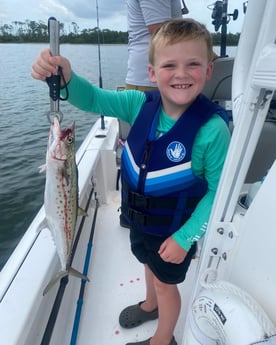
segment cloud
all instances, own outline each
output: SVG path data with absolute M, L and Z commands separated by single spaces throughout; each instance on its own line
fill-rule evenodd
M 65 7 L 75 16 L 79 18 L 86 19 L 96 18 L 96 0 L 94 3 L 94 7 L 91 1 L 85 0 L 75 0 L 71 1 L 65 0 L 59 0 L 58 2 Z M 118 0 L 114 1 L 106 0 L 98 0 L 98 10 L 100 18 L 104 19 L 111 18 L 118 15 L 122 14 L 126 15 L 125 0 Z
M 69 24 L 72 22 L 76 22 L 80 28 L 92 28 L 97 26 L 96 13 L 96 1 L 86 0 L 28 0 L 22 8 L 22 0 L 0 0 L 0 22 L 9 23 L 20 20 L 24 21 L 25 19 L 40 21 L 47 23 L 47 19 L 52 16 L 56 17 L 61 23 Z M 109 28 L 115 30 L 121 30 L 126 31 L 127 25 L 125 0 L 98 0 L 98 9 L 101 28 Z
M 24 7 L 22 7 L 22 0 L 0 0 L 0 23 L 8 23 L 14 21 L 22 20 L 23 21 L 27 19 L 31 20 L 47 22 L 48 17 L 53 16 L 62 23 L 69 25 L 73 22 L 77 23 L 80 29 L 97 27 L 96 4 L 96 0 L 31 0 L 25 1 Z M 127 13 L 125 0 L 98 0 L 99 21 L 99 25 L 101 29 L 107 28 L 113 30 L 127 31 Z M 190 11 L 189 15 L 207 25 L 207 28 L 213 32 L 214 30 L 211 17 L 212 11 L 207 9 L 208 5 L 213 4 L 215 1 L 207 0 L 185 0 L 186 5 Z M 242 0 L 230 0 L 228 6 L 228 10 L 231 14 L 236 7 L 240 12 L 238 20 L 236 21 L 231 20 L 229 24 L 228 32 L 236 33 L 240 31 L 242 22 L 244 16 L 242 12 Z
M 39 9 L 41 13 L 43 13 L 48 16 L 55 16 L 56 13 L 65 17 L 69 15 L 70 15 L 70 11 L 65 6 L 54 0 L 46 0 L 39 2 Z
M 97 15 L 96 0 L 94 0 L 94 3 L 88 0 L 43 0 L 40 6 L 45 8 L 44 15 L 46 12 L 48 16 L 54 16 L 61 22 L 65 23 L 76 22 L 81 29 L 86 28 L 92 28 L 97 26 Z M 127 30 L 127 25 L 125 0 L 118 0 L 114 1 L 106 0 L 98 0 L 98 4 L 99 24 L 100 28 L 110 28 L 125 31 Z

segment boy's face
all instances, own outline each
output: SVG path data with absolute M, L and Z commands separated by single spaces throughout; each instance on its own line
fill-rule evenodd
M 149 65 L 149 76 L 151 81 L 157 84 L 161 94 L 163 106 L 166 113 L 170 116 L 177 119 L 191 104 L 203 89 L 206 81 L 210 79 L 213 68 L 213 64 L 208 62 L 207 47 L 206 43 L 203 39 L 183 41 L 174 44 L 160 47 L 156 47 L 154 58 L 154 66 Z

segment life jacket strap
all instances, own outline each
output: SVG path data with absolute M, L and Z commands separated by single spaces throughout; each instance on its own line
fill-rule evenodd
M 175 197 L 158 197 L 146 196 L 136 192 L 132 191 L 131 190 L 127 188 L 127 195 L 128 205 L 129 205 L 134 208 L 143 209 L 176 209 L 178 205 L 179 201 L 179 198 Z M 199 197 L 191 197 L 187 199 L 186 208 L 190 209 L 191 208 L 195 208 L 197 204 L 199 201 Z
M 147 196 L 128 190 L 128 201 L 130 206 L 137 208 L 149 209 L 160 208 L 174 209 L 176 208 L 178 203 L 178 199 L 174 197 L 155 197 Z
M 133 224 L 137 224 L 145 226 L 158 226 L 167 227 L 171 226 L 172 223 L 174 218 L 172 215 L 158 215 L 146 214 L 135 210 L 130 208 L 128 208 L 126 213 L 125 214 Z M 183 216 L 182 221 L 183 224 L 190 217 L 188 214 L 187 216 Z

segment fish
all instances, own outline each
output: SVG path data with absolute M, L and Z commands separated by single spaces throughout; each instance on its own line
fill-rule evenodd
M 75 125 L 74 121 L 69 127 L 61 128 L 58 117 L 54 117 L 49 131 L 46 159 L 46 164 L 41 167 L 40 171 L 46 171 L 46 178 L 44 194 L 44 199 L 45 219 L 44 224 L 50 231 L 56 247 L 61 266 L 61 270 L 53 277 L 44 290 L 43 295 L 47 293 L 53 285 L 63 277 L 70 274 L 85 280 L 89 281 L 88 277 L 84 275 L 70 266 L 71 253 L 74 238 L 77 219 L 77 215 L 88 215 L 78 205 L 78 172 L 75 157 Z

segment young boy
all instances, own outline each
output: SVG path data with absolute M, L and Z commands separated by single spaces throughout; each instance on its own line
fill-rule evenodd
M 190 262 L 195 252 L 195 242 L 204 235 L 230 139 L 230 134 L 224 118 L 226 114 L 222 109 L 205 98 L 201 93 L 206 81 L 211 77 L 213 67 L 212 60 L 213 54 L 210 34 L 202 24 L 190 19 L 180 19 L 166 22 L 157 31 L 151 39 L 148 68 L 150 80 L 157 84 L 159 91 L 143 92 L 133 90 L 121 92 L 100 89 L 92 85 L 72 72 L 69 61 L 63 57 L 51 57 L 48 49 L 43 50 L 33 65 L 32 77 L 42 80 L 54 73 L 57 66 L 61 66 L 68 88 L 70 102 L 81 109 L 119 118 L 130 123 L 132 128 L 125 145 L 122 157 L 122 213 L 130 225 L 130 239 L 132 252 L 145 267 L 146 297 L 144 301 L 126 308 L 120 314 L 119 320 L 121 327 L 130 328 L 158 317 L 158 325 L 155 333 L 151 338 L 134 344 L 147 345 L 178 345 L 173 335 L 180 311 L 181 302 L 177 284 L 184 281 Z

